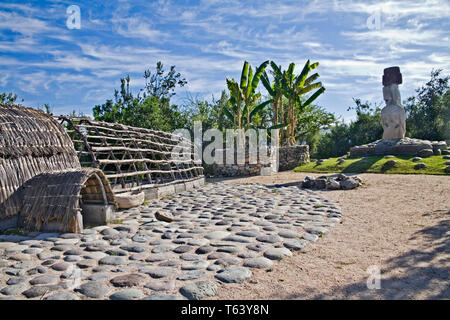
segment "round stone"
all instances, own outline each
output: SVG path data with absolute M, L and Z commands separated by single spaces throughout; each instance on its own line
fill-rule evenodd
M 127 251 L 137 253 L 143 252 L 147 250 L 147 247 L 142 245 L 124 245 L 126 246 L 121 246 L 120 248 Z
M 141 243 L 145 243 L 149 241 L 150 241 L 150 237 L 146 236 L 148 235 L 141 234 L 137 234 L 131 238 L 135 242 Z
M 110 277 L 110 274 L 108 273 L 95 273 L 88 277 L 87 280 L 94 281 L 104 280 Z
M 185 253 L 190 251 L 194 249 L 193 248 L 192 246 L 182 245 L 184 246 L 179 246 L 174 249 L 173 248 L 173 252 L 178 253 Z
M 64 251 L 64 255 L 68 256 L 70 255 L 74 255 L 79 256 L 84 254 L 85 252 L 81 250 L 77 249 L 72 249 L 70 250 L 69 250 L 65 252 Z
M 255 230 L 246 230 L 238 232 L 235 234 L 239 236 L 250 237 L 256 237 L 261 235 L 261 233 L 259 231 Z
M 55 242 L 56 247 L 57 246 L 64 245 L 74 245 L 80 242 L 80 239 L 76 238 L 71 238 L 73 239 L 62 239 L 58 241 Z
M 65 262 L 60 262 L 58 263 L 54 264 L 50 267 L 54 270 L 57 271 L 66 271 L 70 266 L 71 268 L 72 264 Z
M 105 229 L 104 229 L 100 232 L 102 235 L 109 236 L 116 235 L 120 234 L 120 232 L 112 228 L 107 228 Z
M 204 236 L 206 239 L 213 240 L 220 240 L 230 235 L 230 232 L 222 231 L 217 231 L 209 233 Z
M 21 293 L 27 289 L 28 287 L 27 285 L 23 283 L 19 283 L 19 284 L 10 285 L 0 290 L 0 294 L 1 293 L 4 295 L 16 295 Z
M 101 259 L 100 258 L 99 264 L 104 265 L 122 265 L 126 263 L 126 259 L 124 257 L 120 256 L 108 256 Z
M 83 256 L 84 259 L 88 259 L 99 260 L 103 258 L 108 256 L 109 255 L 103 252 L 91 252 Z
M 182 265 L 181 268 L 183 270 L 193 270 L 204 269 L 208 267 L 209 263 L 208 261 L 201 260 L 199 261 L 195 261 L 189 264 Z
M 182 260 L 189 261 L 195 261 L 203 259 L 201 258 L 202 257 L 196 254 L 188 253 L 183 253 L 185 254 L 181 254 L 180 257 Z
M 218 272 L 215 276 L 217 279 L 223 282 L 228 283 L 241 283 L 247 279 L 252 276 L 252 272 L 248 269 L 244 267 L 234 266 L 230 266 L 221 271 Z
M 47 274 L 49 275 L 44 275 L 38 276 L 29 281 L 31 285 L 37 285 L 56 284 L 58 281 L 58 277 L 55 275 Z
M 82 260 L 77 263 L 77 266 L 82 269 L 90 268 L 93 267 L 97 266 L 97 262 L 94 260 L 91 259 L 87 260 Z
M 203 239 L 192 239 L 187 242 L 188 245 L 195 246 L 206 246 L 209 242 L 209 240 L 205 239 L 201 238 Z
M 156 262 L 161 261 L 168 260 L 172 258 L 172 255 L 165 253 L 160 253 L 156 254 L 152 254 L 148 255 L 148 257 L 144 260 L 147 262 Z
M 148 274 L 153 278 L 163 278 L 172 276 L 177 273 L 177 269 L 170 267 L 161 267 L 152 266 L 148 267 L 145 267 L 139 270 L 139 272 Z
M 72 293 L 68 292 L 58 292 L 60 293 L 56 293 L 45 298 L 44 300 L 80 300 L 80 298 L 76 295 Z
M 21 276 L 19 277 L 13 277 L 9 279 L 6 283 L 8 285 L 13 285 L 18 284 L 24 282 L 28 280 L 28 277 Z
M 235 265 L 241 263 L 241 260 L 238 258 L 230 256 L 222 258 L 216 260 L 215 263 L 217 265 L 227 266 L 231 265 Z
M 269 259 L 274 260 L 280 260 L 288 256 L 292 256 L 292 252 L 286 248 L 272 248 L 270 249 L 269 249 L 264 252 L 264 256 Z
M 265 250 L 270 246 L 258 243 L 254 243 L 256 244 L 251 244 L 247 246 L 248 249 L 253 251 L 260 252 Z
M 270 268 L 273 264 L 274 263 L 270 260 L 264 257 L 258 257 L 256 258 L 252 258 L 244 261 L 244 266 L 246 267 L 253 268 L 257 268 L 261 269 Z
M 300 250 L 304 248 L 307 244 L 307 242 L 306 240 L 292 239 L 284 242 L 283 244 L 286 248 L 296 250 Z
M 277 234 L 281 237 L 286 238 L 298 238 L 298 236 L 299 236 L 297 232 L 290 230 L 282 230 Z
M 38 273 L 43 274 L 47 272 L 47 269 L 45 267 L 41 266 L 38 266 L 34 268 L 27 271 L 28 276 L 29 275 L 33 275 L 38 274 Z
M 257 240 L 261 242 L 272 243 L 276 243 L 282 241 L 282 240 L 279 236 L 275 235 L 264 235 L 256 237 L 256 241 Z
M 171 291 L 175 289 L 175 281 L 173 280 L 153 280 L 145 285 L 144 287 L 155 291 Z
M 194 283 L 190 283 L 180 288 L 180 293 L 188 299 L 191 300 L 200 300 L 206 297 L 211 297 L 216 296 L 218 288 L 216 283 L 211 281 L 199 281 Z
M 217 249 L 217 252 L 234 253 L 238 253 L 244 250 L 242 249 L 244 248 L 237 246 L 225 246 Z
M 90 281 L 88 282 L 83 284 L 78 288 L 74 290 L 90 298 L 102 298 L 109 292 L 109 288 L 105 283 L 98 281 Z
M 167 266 L 172 267 L 177 266 L 181 264 L 181 262 L 177 260 L 169 260 L 162 262 L 157 265 L 160 266 Z
M 174 247 L 173 245 L 161 245 L 156 247 L 151 250 L 152 253 L 161 253 L 170 251 L 175 248 Z
M 44 295 L 57 290 L 62 289 L 61 286 L 55 285 L 43 285 L 39 286 L 35 286 L 21 293 L 28 298 L 42 297 Z
M 200 254 L 207 254 L 212 252 L 213 250 L 214 252 L 214 247 L 208 245 L 206 246 L 202 246 L 196 249 L 195 253 Z
M 128 254 L 128 252 L 124 250 L 118 249 L 109 249 L 111 250 L 107 250 L 105 253 L 111 256 L 127 256 Z
M 315 226 L 305 227 L 305 231 L 309 233 L 318 235 L 325 234 L 327 231 L 327 229 L 323 227 Z
M 249 237 L 235 236 L 230 236 L 222 239 L 222 241 L 238 242 L 241 243 L 251 243 L 252 241 L 252 239 L 247 238 Z
M 182 300 L 181 296 L 168 294 L 161 293 L 155 293 L 144 298 L 141 300 Z
M 44 250 L 40 248 L 29 248 L 24 250 L 23 249 L 22 253 L 27 254 L 38 254 L 42 252 Z
M 138 286 L 143 283 L 148 278 L 143 275 L 139 274 L 128 274 L 124 275 L 118 276 L 110 280 L 111 284 L 112 284 L 116 287 L 129 287 Z
M 111 301 L 112 300 L 133 300 L 142 298 L 144 295 L 142 291 L 137 289 L 127 289 L 116 292 L 109 297 Z
M 64 259 L 65 262 L 77 262 L 83 259 L 79 256 L 71 255 L 73 256 L 65 256 Z
M 318 235 L 314 234 L 310 234 L 308 233 L 303 235 L 302 234 L 302 238 L 311 242 L 315 242 L 319 239 Z
M 200 278 L 206 275 L 207 273 L 207 271 L 203 270 L 193 270 L 182 274 L 176 278 L 179 280 L 185 281 L 188 280 L 195 280 Z

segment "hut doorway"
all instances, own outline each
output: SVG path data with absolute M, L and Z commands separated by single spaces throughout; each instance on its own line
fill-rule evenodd
M 76 220 L 83 219 L 78 222 L 82 230 L 83 227 L 93 227 L 107 224 L 107 223 L 113 219 L 114 215 L 115 207 L 111 200 L 112 195 L 111 190 L 107 190 L 105 187 L 106 178 L 98 171 L 92 173 L 83 184 L 80 191 L 80 205 L 81 213 Z

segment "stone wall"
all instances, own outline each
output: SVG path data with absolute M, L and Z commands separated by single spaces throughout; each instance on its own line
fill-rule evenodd
M 247 155 L 244 163 L 240 164 L 237 163 L 233 164 L 221 164 L 205 165 L 205 172 L 208 176 L 221 177 L 247 176 L 262 175 L 270 175 L 280 171 L 291 170 L 299 165 L 310 161 L 309 150 L 309 145 L 297 145 L 299 146 L 286 147 L 282 147 L 278 149 L 279 152 L 277 157 L 276 149 L 272 149 L 269 153 L 269 162 L 265 164 L 261 163 L 259 160 L 255 163 L 249 161 L 249 157 Z
M 256 161 L 251 158 L 247 151 L 244 161 L 242 163 L 238 163 L 237 154 L 238 153 L 234 152 L 234 164 L 226 164 L 225 157 L 226 153 L 226 149 L 221 150 L 224 155 L 224 159 L 223 164 L 204 165 L 205 171 L 206 176 L 221 177 L 252 176 L 259 175 L 270 175 L 277 172 L 276 154 L 275 149 L 269 148 L 268 155 L 267 154 L 268 159 L 267 163 L 263 163 L 256 152 L 254 157 Z
M 285 171 L 293 169 L 301 164 L 305 163 L 310 161 L 309 149 L 309 145 L 297 145 L 295 146 L 291 146 L 283 147 L 279 148 L 279 167 L 278 171 Z

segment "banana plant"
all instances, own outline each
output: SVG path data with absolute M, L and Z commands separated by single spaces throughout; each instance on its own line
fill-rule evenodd
M 234 113 L 225 111 L 228 116 L 232 115 L 238 118 L 233 120 L 236 124 L 237 128 L 243 128 L 245 124 L 248 130 L 251 126 L 251 121 L 254 115 L 260 111 L 272 101 L 266 101 L 256 105 L 257 102 L 261 96 L 261 94 L 256 92 L 260 79 L 270 61 L 265 61 L 258 67 L 254 74 L 252 68 L 247 61 L 245 61 L 243 67 L 239 84 L 233 79 L 227 79 L 227 86 L 230 91 L 231 101 L 233 105 L 233 109 Z M 242 121 L 242 117 L 246 117 L 244 121 Z
M 295 63 L 290 63 L 288 70 L 283 72 L 282 83 L 283 94 L 285 95 L 288 100 L 288 117 L 289 121 L 288 136 L 288 145 L 296 145 L 295 136 L 295 130 L 298 114 L 303 112 L 307 107 L 325 91 L 325 89 L 320 82 L 313 83 L 319 76 L 319 74 L 315 73 L 308 78 L 308 74 L 319 66 L 318 62 L 311 64 L 309 59 L 305 64 L 300 74 L 296 76 L 294 75 Z M 301 97 L 315 89 L 318 89 L 305 101 L 303 103 Z

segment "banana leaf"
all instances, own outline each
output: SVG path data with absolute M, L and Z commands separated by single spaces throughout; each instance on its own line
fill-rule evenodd
M 263 109 L 265 109 L 263 108 L 274 100 L 271 99 L 269 100 L 268 100 L 260 104 L 253 109 L 250 114 L 250 121 L 251 121 L 253 116 Z
M 298 95 L 302 95 L 311 91 L 315 89 L 321 88 L 322 87 L 322 83 L 321 82 L 317 82 L 304 87 L 297 91 Z
M 240 87 L 241 89 L 245 89 L 247 87 L 248 73 L 249 69 L 249 65 L 247 61 L 245 61 L 243 67 L 241 75 L 240 83 Z
M 303 106 L 307 106 L 309 105 L 318 97 L 325 91 L 325 87 L 322 87 L 319 89 L 304 102 L 306 103 L 303 103 Z
M 282 77 L 280 76 L 282 76 L 281 67 L 282 66 L 278 66 L 274 63 L 276 62 L 271 61 L 270 64 L 275 75 L 276 76 Z
M 227 107 L 224 107 L 223 109 L 224 113 L 230 120 L 234 122 L 234 120 L 235 120 L 233 115 Z
M 305 86 L 309 85 L 310 84 L 314 81 L 320 76 L 318 75 L 320 74 L 316 73 L 312 75 L 305 80 L 304 85 Z
M 268 60 L 264 62 L 258 67 L 252 80 L 251 87 L 252 92 L 254 92 L 259 84 L 260 78 L 265 69 L 269 63 L 269 60 Z
M 274 96 L 276 95 L 274 90 L 271 84 L 270 85 L 270 81 L 266 72 L 264 71 L 261 77 L 261 81 L 268 92 L 270 96 Z
M 305 80 L 307 76 L 311 69 L 310 68 L 310 60 L 307 60 L 300 74 L 296 77 L 295 84 L 296 87 L 303 87 L 304 83 Z

